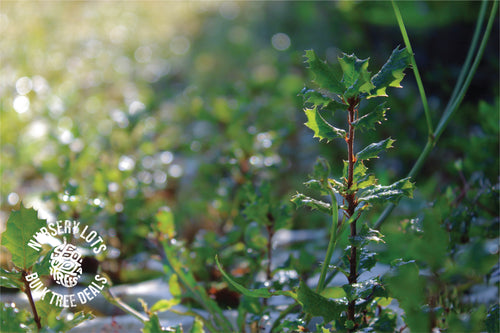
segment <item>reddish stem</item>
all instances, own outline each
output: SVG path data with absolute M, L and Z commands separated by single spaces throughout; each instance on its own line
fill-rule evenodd
M 347 186 L 348 192 L 345 196 L 348 205 L 347 212 L 348 218 L 350 218 L 354 215 L 357 204 L 355 193 L 349 191 L 352 187 L 353 183 L 354 165 L 356 161 L 356 157 L 354 155 L 354 138 L 355 130 L 352 124 L 357 118 L 357 109 L 359 102 L 359 98 L 348 98 L 348 115 L 349 135 L 346 140 L 348 147 L 348 173 Z M 348 279 L 349 284 L 357 283 L 357 247 L 351 245 L 351 249 L 349 258 L 350 272 Z M 355 306 L 356 300 L 353 300 L 348 303 L 347 315 L 349 321 L 355 322 Z M 350 235 L 353 239 L 356 235 L 356 226 L 357 218 L 350 224 L 351 231 Z M 348 331 L 353 332 L 355 328 Z
M 22 273 L 22 279 L 24 283 L 25 288 L 24 291 L 27 296 L 34 316 L 34 320 L 39 331 L 42 328 L 41 323 L 40 317 L 38 315 L 34 301 L 31 293 L 31 289 L 29 285 L 29 283 L 26 279 L 27 272 L 23 270 Z

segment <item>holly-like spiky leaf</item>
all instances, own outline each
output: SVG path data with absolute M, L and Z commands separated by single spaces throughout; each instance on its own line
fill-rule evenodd
M 414 189 L 415 188 L 414 184 L 410 182 L 410 178 L 404 178 L 388 186 L 377 185 L 367 189 L 364 191 L 358 201 L 363 201 L 370 204 L 375 203 L 384 203 L 388 202 L 397 203 L 401 198 L 406 197 L 412 198 Z
M 325 202 L 308 197 L 301 193 L 297 193 L 296 195 L 292 197 L 291 201 L 299 207 L 303 206 L 307 206 L 311 208 L 311 209 L 315 209 L 325 213 L 327 214 L 331 214 L 332 213 L 330 204 Z
M 344 299 L 328 299 L 318 294 L 313 291 L 301 280 L 297 292 L 297 298 L 298 302 L 302 305 L 304 312 L 305 312 L 313 316 L 320 316 L 324 318 L 325 324 L 339 317 L 342 311 L 346 311 L 347 303 Z
M 344 94 L 344 99 L 351 97 L 356 96 L 363 93 L 367 93 L 375 88 L 370 79 L 371 77 L 370 72 L 368 72 L 368 59 L 363 60 L 359 59 L 354 55 L 350 55 L 344 54 L 343 57 L 339 58 L 339 62 L 343 72 L 342 82 L 346 88 Z
M 353 167 L 353 183 L 356 183 L 362 180 L 365 180 L 367 173 L 368 168 L 364 165 L 361 159 L 358 159 L 355 163 Z M 348 161 L 344 161 L 343 174 L 343 178 L 346 179 L 348 178 L 348 165 L 349 165 Z
M 385 115 L 386 111 L 390 109 L 385 107 L 385 102 L 377 106 L 376 106 L 374 110 L 366 114 L 351 123 L 355 129 L 363 131 L 365 130 L 374 129 L 376 124 L 380 124 L 381 122 L 386 120 Z
M 376 143 L 373 143 L 369 145 L 357 153 L 356 156 L 357 160 L 367 160 L 373 158 L 378 158 L 378 154 L 383 151 L 385 150 L 393 147 L 392 145 L 395 141 L 390 138 L 386 139 Z
M 46 226 L 46 221 L 39 219 L 37 215 L 37 211 L 32 208 L 25 208 L 21 202 L 20 210 L 12 212 L 7 222 L 6 230 L 2 234 L 2 245 L 6 247 L 11 252 L 12 258 L 12 262 L 18 267 L 27 270 L 36 262 L 41 253 L 28 245 L 30 238 L 38 232 L 40 228 Z
M 330 141 L 336 138 L 346 138 L 346 132 L 333 126 L 326 121 L 320 114 L 316 106 L 311 109 L 306 108 L 304 111 L 306 115 L 308 120 L 305 124 L 307 127 L 314 131 L 314 137 L 318 137 L 320 141 L 324 139 Z
M 338 108 L 345 107 L 338 95 L 333 95 L 328 93 L 324 91 L 316 91 L 318 90 L 304 88 L 302 92 L 301 92 L 303 96 L 305 105 L 316 106 L 321 109 L 326 111 L 326 110 L 330 111 L 335 112 Z
M 329 65 L 325 62 L 319 59 L 315 52 L 312 50 L 307 50 L 305 54 L 306 62 L 314 76 L 313 81 L 318 87 L 326 90 L 334 94 L 342 95 L 345 89 L 345 88 L 337 77 L 335 70 Z
M 411 55 L 405 48 L 401 49 L 400 50 L 398 45 L 393 51 L 390 57 L 377 74 L 375 74 L 371 80 L 375 88 L 372 90 L 367 98 L 382 96 L 387 96 L 386 89 L 389 87 L 401 88 L 400 82 L 401 82 L 404 76 L 404 71 L 410 63 Z

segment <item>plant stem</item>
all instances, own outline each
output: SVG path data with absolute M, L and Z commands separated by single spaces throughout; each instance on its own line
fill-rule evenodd
M 331 194 L 332 200 L 332 224 L 330 233 L 330 237 L 327 250 L 321 272 L 320 277 L 316 291 L 317 293 L 321 293 L 325 286 L 325 280 L 328 269 L 335 247 L 337 239 L 339 225 L 338 227 L 338 209 L 337 202 L 334 191 L 332 189 Z
M 476 47 L 478 36 L 481 30 L 481 27 L 485 17 L 485 8 L 488 1 L 484 0 L 480 12 L 474 35 L 467 58 L 462 68 L 462 71 L 449 101 L 441 117 L 436 129 L 428 139 L 427 143 L 417 159 L 407 177 L 414 178 L 418 173 L 450 121 L 452 116 L 456 111 L 460 105 L 481 60 L 486 46 L 497 11 L 498 5 L 498 1 L 494 1 L 491 10 L 490 15 L 481 43 L 477 52 L 473 63 L 471 67 L 467 68 L 470 64 L 470 56 Z M 391 213 L 396 206 L 392 203 L 387 206 L 379 217 L 374 226 L 375 229 L 379 229 L 386 219 Z M 463 78 L 468 69 L 468 72 L 464 82 Z M 413 69 L 416 70 L 416 64 Z
M 350 191 L 353 185 L 354 165 L 356 161 L 353 150 L 354 150 L 354 136 L 355 130 L 352 124 L 356 119 L 357 107 L 359 103 L 359 99 L 355 98 L 351 98 L 347 100 L 349 104 L 348 111 L 349 137 L 347 138 L 348 152 L 348 171 L 347 190 L 348 192 L 345 198 L 348 204 L 347 212 L 348 220 L 355 214 L 355 209 L 357 205 L 355 193 Z M 351 285 L 357 282 L 357 247 L 351 244 L 351 249 L 349 259 L 350 270 L 348 280 L 349 284 Z M 348 309 L 347 313 L 348 319 L 354 323 L 355 319 L 355 305 L 356 301 L 355 299 L 348 302 Z M 356 236 L 356 225 L 357 219 L 353 220 L 350 225 L 351 229 L 351 240 Z
M 27 296 L 34 316 L 34 320 L 39 331 L 42 328 L 41 323 L 40 317 L 38 315 L 34 301 L 31 293 L 31 289 L 29 285 L 29 283 L 26 279 L 27 272 L 24 269 L 22 272 L 22 279 L 24 283 L 25 289 L 24 291 Z
M 411 45 L 400 11 L 399 8 L 394 0 L 391 0 L 392 4 L 399 27 L 406 47 L 410 54 L 411 63 L 421 98 L 427 123 L 429 137 L 433 132 L 432 117 L 431 119 L 430 111 L 427 100 L 423 84 L 420 76 Z

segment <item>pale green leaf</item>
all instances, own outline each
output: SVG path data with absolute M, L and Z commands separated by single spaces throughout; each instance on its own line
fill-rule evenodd
M 370 93 L 368 98 L 380 96 L 387 96 L 386 88 L 393 87 L 401 88 L 400 84 L 405 75 L 404 71 L 410 63 L 411 55 L 405 48 L 401 49 L 398 46 L 393 52 L 387 62 L 383 66 L 379 72 L 372 77 L 372 82 L 375 87 Z
M 316 107 L 310 109 L 305 107 L 304 111 L 308 120 L 305 124 L 307 127 L 314 131 L 314 137 L 318 137 L 320 141 L 324 139 L 330 141 L 336 138 L 346 138 L 346 132 L 333 126 L 326 121 L 320 114 Z
M 175 306 L 179 304 L 181 300 L 178 298 L 174 298 L 169 300 L 163 299 L 162 299 L 158 301 L 150 308 L 150 312 L 162 312 L 170 310 L 173 306 Z
M 378 158 L 378 154 L 383 151 L 385 150 L 393 147 L 392 144 L 396 141 L 389 138 L 386 139 L 376 143 L 373 143 L 369 145 L 360 151 L 356 154 L 356 159 L 359 160 L 367 160 L 373 158 Z
M 8 249 L 12 255 L 12 262 L 18 267 L 27 270 L 35 263 L 40 255 L 40 252 L 27 245 L 30 240 L 42 227 L 46 226 L 46 221 L 39 219 L 37 215 L 37 211 L 32 208 L 25 208 L 22 203 L 18 212 L 13 210 L 7 222 L 6 229 L 2 234 L 2 245 Z

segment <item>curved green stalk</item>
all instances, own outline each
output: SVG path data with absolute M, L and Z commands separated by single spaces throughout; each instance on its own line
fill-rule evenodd
M 492 27 L 497 11 L 499 1 L 495 0 L 491 9 L 490 15 L 482 40 L 471 67 L 467 68 L 470 64 L 470 59 L 476 47 L 482 24 L 485 17 L 487 0 L 483 0 L 483 4 L 480 11 L 474 35 L 467 58 L 464 64 L 459 78 L 453 92 L 448 104 L 443 113 L 435 131 L 428 139 L 427 143 L 407 176 L 413 178 L 420 170 L 428 156 L 436 144 L 451 119 L 451 117 L 459 107 L 472 80 L 483 55 Z M 378 229 L 391 213 L 395 206 L 392 202 L 384 210 L 375 224 L 374 228 Z M 464 82 L 464 77 L 466 77 Z
M 338 209 L 337 202 L 334 191 L 332 189 L 331 193 L 332 201 L 332 224 L 331 228 L 330 237 L 324 262 L 321 270 L 320 277 L 316 290 L 317 293 L 321 293 L 324 288 L 326 275 L 335 247 L 337 241 L 338 229 Z
M 467 56 L 458 78 L 451 96 L 445 110 L 448 110 L 451 105 L 451 102 L 455 100 L 459 91 L 470 68 L 473 57 L 476 50 L 480 35 L 481 29 L 484 23 L 484 20 L 486 16 L 486 11 L 488 2 L 487 0 L 483 0 L 481 6 L 472 41 L 470 46 L 468 52 Z
M 427 123 L 428 131 L 430 137 L 433 132 L 432 120 L 428 103 L 424 88 L 416 62 L 409 38 L 401 15 L 399 8 L 394 0 L 391 0 L 392 4 L 395 14 L 405 45 L 411 56 L 411 65 L 413 69 L 415 77 L 417 83 L 423 106 Z

